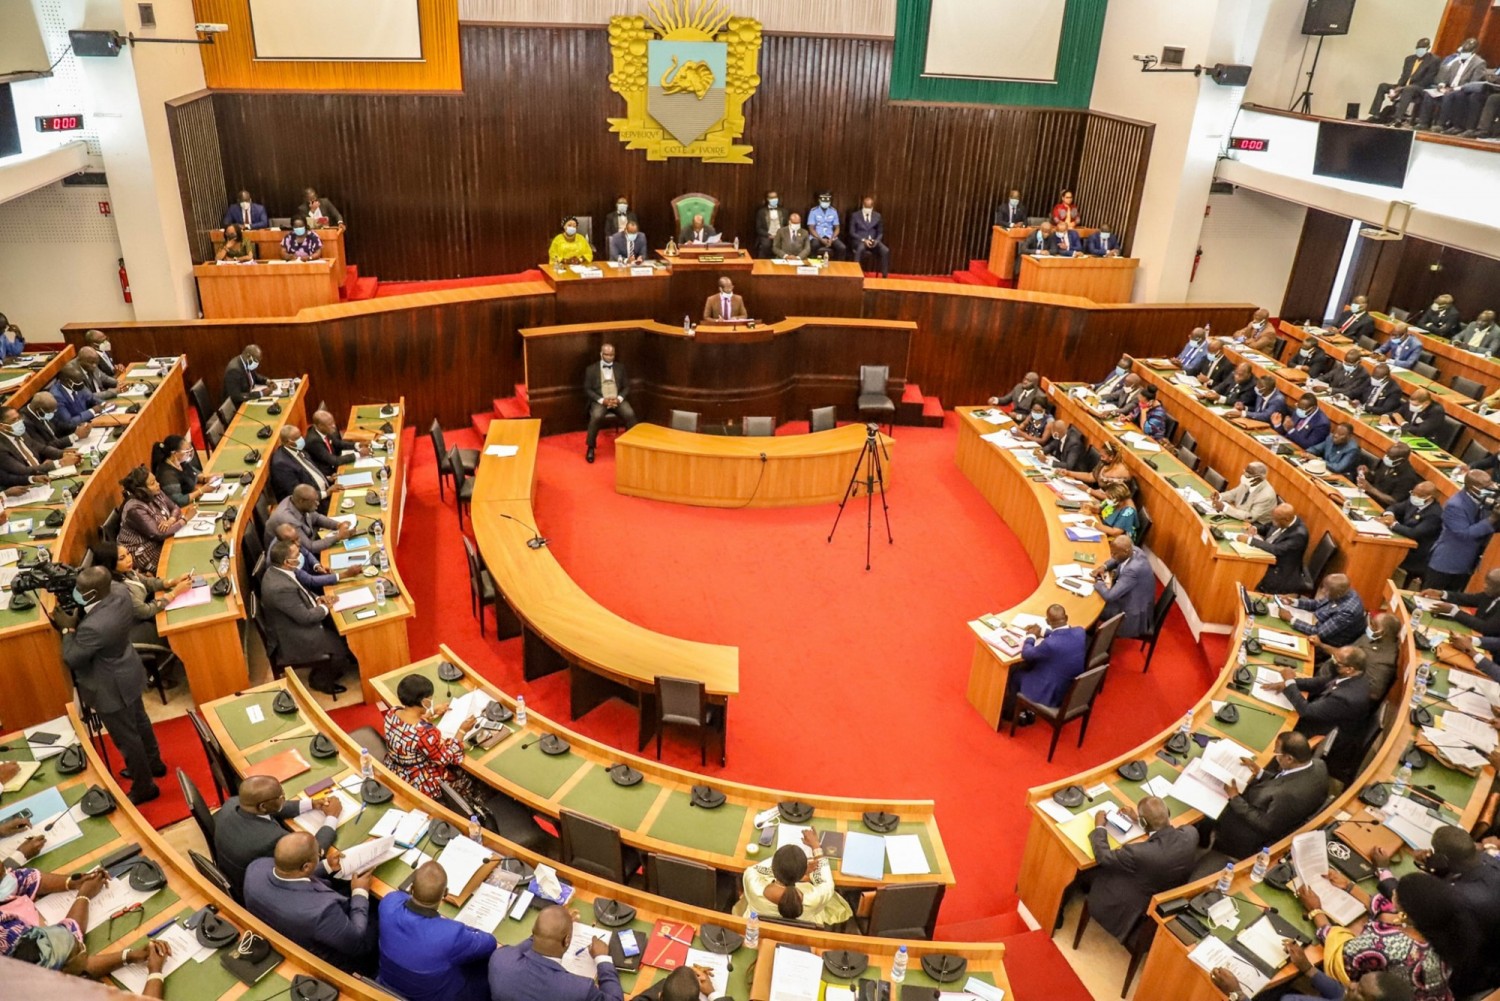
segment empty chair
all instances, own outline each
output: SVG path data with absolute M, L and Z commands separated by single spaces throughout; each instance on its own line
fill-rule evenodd
M 1430 437 L 1432 442 L 1445 451 L 1451 451 L 1455 447 L 1462 430 L 1462 425 L 1454 417 L 1444 415 L 1441 429 Z
M 889 425 L 892 429 L 896 410 L 895 402 L 888 396 L 889 366 L 878 366 L 862 365 L 860 369 L 859 382 L 859 392 L 856 403 L 860 419 Z
M 1378 458 L 1363 448 L 1356 449 L 1355 469 L 1362 465 L 1371 469 L 1375 468 Z
M 834 429 L 836 425 L 836 406 L 826 406 L 811 409 L 809 417 L 809 432 L 815 432 Z
M 1307 585 L 1307 594 L 1315 592 L 1320 578 L 1328 563 L 1337 549 L 1337 545 L 1330 533 L 1325 531 L 1307 558 L 1304 564 L 1304 569 Z
M 1210 467 L 1202 469 L 1201 476 L 1215 491 L 1224 492 L 1228 487 L 1227 480 L 1219 473 Z
M 1137 503 L 1137 512 L 1138 529 L 1135 541 L 1136 547 L 1145 548 L 1154 523 L 1151 518 L 1147 509 L 1143 504 Z
M 1176 596 L 1175 576 L 1168 580 L 1162 592 L 1158 597 L 1153 609 L 1151 629 L 1148 635 L 1139 638 L 1142 646 L 1146 648 L 1146 655 L 1143 672 L 1148 671 L 1165 621 L 1170 612 Z
M 497 620 L 497 632 L 499 628 L 499 598 L 497 589 L 493 579 L 488 570 L 483 568 L 480 558 L 473 543 L 467 535 L 460 535 L 465 549 L 470 581 L 471 599 L 471 611 L 479 620 L 481 638 L 485 636 L 485 622 L 484 611 L 486 607 L 494 608 Z
M 558 858 L 558 840 L 540 826 L 530 810 L 505 794 L 493 793 L 481 802 L 468 800 L 445 781 L 440 781 L 441 801 L 463 816 L 478 816 L 483 828 L 503 838 L 550 858 Z
M 1180 422 L 1170 414 L 1164 415 L 1165 437 L 1169 440 L 1175 440 L 1178 434 L 1180 426 Z
M 1197 445 L 1196 437 L 1191 432 L 1183 431 L 1178 441 L 1179 448 L 1192 451 L 1196 451 Z
M 460 531 L 463 532 L 464 516 L 465 510 L 471 503 L 474 486 L 473 472 L 464 469 L 459 454 L 459 448 L 450 448 L 447 454 L 447 460 L 451 476 L 455 486 L 456 508 Z
M 373 759 L 378 762 L 384 764 L 388 755 L 388 748 L 381 733 L 372 726 L 366 725 L 357 728 L 349 732 L 349 737 L 358 745 L 369 752 Z
M 232 795 L 238 795 L 239 776 L 233 769 L 217 740 L 196 708 L 188 710 L 188 716 L 208 762 L 217 797 L 220 803 Z
M 206 445 L 210 452 L 216 450 L 225 432 L 225 425 L 214 413 L 203 427 L 203 434 Z
M 1086 654 L 1086 669 L 1091 669 L 1108 663 L 1110 649 L 1124 617 L 1124 613 L 1120 613 L 1095 625 Z
M 646 858 L 646 879 L 648 892 L 694 906 L 728 913 L 735 901 L 740 883 L 734 873 L 718 871 L 704 864 L 667 855 L 651 854 Z
M 1360 335 L 1356 340 L 1356 344 L 1364 351 L 1372 351 L 1376 350 L 1378 346 L 1376 341 L 1371 337 L 1367 335 Z
M 440 492 L 440 499 L 444 499 L 444 480 L 451 480 L 452 476 L 450 469 L 443 459 L 448 453 L 443 430 L 439 421 L 434 419 L 429 430 L 429 434 L 437 461 L 437 475 Z M 477 450 L 467 449 L 458 449 L 459 463 L 465 471 L 471 473 L 477 469 L 479 454 Z
M 230 398 L 226 398 L 219 407 L 216 413 L 222 423 L 227 427 L 232 421 L 236 412 L 236 408 Z
M 226 897 L 232 896 L 232 888 L 227 878 L 214 862 L 195 850 L 189 849 L 188 853 L 190 860 L 199 873 L 208 880 Z
M 1477 381 L 1461 376 L 1456 375 L 1451 378 L 1450 385 L 1457 392 L 1471 399 L 1478 400 L 1483 398 L 1485 394 L 1483 385 Z
M 1429 350 L 1424 350 L 1419 353 L 1418 360 L 1429 365 L 1435 365 L 1435 353 Z
M 1284 335 L 1276 338 L 1271 353 L 1272 357 L 1277 361 L 1281 361 L 1284 357 L 1287 344 L 1287 339 Z
M 1184 446 L 1179 446 L 1175 451 L 1176 456 L 1181 463 L 1189 469 L 1187 470 L 1196 472 L 1198 466 L 1199 460 L 1196 454 L 1190 449 Z
M 112 509 L 100 528 L 100 537 L 102 541 L 108 542 L 116 540 L 121 519 L 121 509 L 117 507 Z
M 1418 361 L 1412 367 L 1413 371 L 1429 379 L 1436 379 L 1438 374 L 1434 365 L 1428 362 Z
M 164 677 L 167 668 L 179 661 L 175 653 L 167 646 L 161 643 L 147 643 L 137 642 L 130 644 L 141 659 L 147 674 L 148 683 L 157 689 L 162 705 L 166 705 L 168 701 L 165 691 L 166 687 Z
M 185 801 L 211 852 L 215 849 L 215 823 L 213 814 L 206 801 L 189 775 L 181 768 L 176 768 L 176 776 Z
M 773 436 L 775 432 L 775 417 L 761 416 L 749 416 L 744 419 L 744 436 Z
M 658 676 L 655 680 L 657 717 L 656 726 L 657 758 L 661 760 L 663 732 L 667 724 L 695 728 L 699 732 L 701 764 L 705 764 L 710 731 L 717 731 L 720 737 L 721 765 L 727 764 L 727 706 L 711 704 L 707 696 L 705 685 L 700 681 Z
M 692 432 L 697 432 L 699 425 L 699 413 L 673 409 L 670 415 L 670 427 L 677 430 Z
M 874 937 L 921 940 L 932 940 L 938 911 L 944 894 L 944 887 L 937 883 L 913 883 L 880 887 L 875 893 L 868 918 L 858 919 L 863 934 Z
M 1466 445 L 1459 460 L 1464 464 L 1471 467 L 1481 459 L 1487 458 L 1490 454 L 1478 440 L 1471 439 Z
M 640 868 L 641 858 L 638 852 L 623 845 L 618 828 L 567 810 L 560 810 L 559 822 L 562 852 L 560 861 L 564 864 L 624 886 Z
M 1075 719 L 1081 719 L 1078 746 L 1082 746 L 1094 702 L 1107 670 L 1107 664 L 1084 672 L 1073 680 L 1061 704 L 1056 707 L 1045 706 L 1035 702 L 1018 693 L 1016 697 L 1016 711 L 1012 717 L 1009 735 L 1014 736 L 1021 709 L 1030 709 L 1039 721 L 1047 723 L 1053 730 L 1047 758 L 1051 762 L 1063 726 Z
M 190 388 L 189 393 L 201 427 L 206 427 L 208 420 L 215 413 L 207 387 L 203 380 L 199 379 Z
M 243 536 L 241 545 L 243 565 L 254 568 L 261 563 L 264 556 L 264 545 L 260 530 L 247 530 Z

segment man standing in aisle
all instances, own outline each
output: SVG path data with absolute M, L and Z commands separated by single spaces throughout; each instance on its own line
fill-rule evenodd
M 585 373 L 584 388 L 589 407 L 589 416 L 586 443 L 586 462 L 593 463 L 595 459 L 595 448 L 598 432 L 608 414 L 614 413 L 623 421 L 627 429 L 634 426 L 637 421 L 633 409 L 626 399 L 629 388 L 629 379 L 623 365 L 616 363 L 616 351 L 613 344 L 607 343 L 602 346 L 599 361 L 590 365 Z

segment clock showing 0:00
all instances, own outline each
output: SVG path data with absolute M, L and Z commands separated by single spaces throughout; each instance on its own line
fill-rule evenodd
M 1268 151 L 1269 147 L 1269 140 L 1260 138 L 1232 137 L 1229 141 L 1229 149 L 1240 151 L 1255 151 L 1259 152 Z
M 84 119 L 82 113 L 66 113 L 43 116 L 35 116 L 35 123 L 37 131 L 41 133 L 74 131 L 82 129 L 84 125 Z

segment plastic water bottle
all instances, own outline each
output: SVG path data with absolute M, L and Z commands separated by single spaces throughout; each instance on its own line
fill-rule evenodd
M 468 838 L 477 843 L 482 843 L 482 828 L 478 816 L 471 814 L 468 821 Z
M 1247 667 L 1249 657 L 1247 648 L 1248 638 L 1248 634 L 1246 640 L 1240 644 L 1239 650 L 1237 656 L 1237 660 L 1238 666 L 1242 668 Z
M 1215 887 L 1221 895 L 1228 895 L 1233 880 L 1234 870 L 1234 866 L 1232 862 L 1228 862 L 1225 866 Z
M 685 313 L 683 327 L 684 334 L 687 336 L 692 336 L 692 323 L 689 315 Z
M 1179 732 L 1186 737 L 1191 737 L 1192 726 L 1193 722 L 1193 714 L 1191 709 L 1184 713 L 1182 722 L 1179 728 Z
M 908 962 L 908 955 L 906 946 L 902 945 L 898 949 L 894 958 L 891 971 L 891 980 L 895 983 L 899 984 L 903 982 L 906 974 Z
M 387 597 L 383 579 L 376 579 L 374 589 L 375 599 L 377 608 L 384 608 L 387 602 Z
M 379 491 L 379 506 L 382 511 L 388 511 L 390 504 L 389 490 L 385 481 L 382 480 Z
M 1252 883 L 1258 884 L 1262 882 L 1268 869 L 1270 868 L 1271 854 L 1268 846 L 1262 848 L 1253 866 L 1250 876 Z
M 1397 771 L 1390 790 L 1390 798 L 1395 799 L 1404 795 L 1409 785 L 1412 770 L 1409 764 L 1403 763 Z
M 364 779 L 370 779 L 374 776 L 372 759 L 368 749 L 362 748 L 360 758 L 360 770 L 361 774 Z
M 220 577 L 228 577 L 230 566 L 230 558 L 226 556 L 220 559 L 216 569 Z
M 73 498 L 70 488 L 64 487 L 61 493 L 62 504 L 64 512 L 70 511 L 72 506 Z
M 740 241 L 738 236 L 736 236 L 733 241 L 733 247 L 737 254 L 740 249 Z
M 1424 685 L 1428 684 L 1430 680 L 1430 664 L 1424 660 L 1418 663 L 1415 674 L 1417 681 Z
M 525 726 L 527 722 L 526 702 L 523 696 L 518 696 L 516 700 L 516 706 L 514 716 L 517 726 Z
M 760 924 L 757 912 L 751 909 L 747 914 L 746 927 L 744 937 L 744 945 L 751 950 L 758 947 Z
M 1413 710 L 1421 708 L 1427 692 L 1427 685 L 1426 680 L 1419 675 L 1414 684 L 1412 692 L 1411 707 Z

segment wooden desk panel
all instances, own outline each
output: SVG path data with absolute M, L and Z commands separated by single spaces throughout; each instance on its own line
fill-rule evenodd
M 909 990 L 917 997 L 935 997 L 939 991 L 961 986 L 969 977 L 998 986 L 1006 998 L 1015 998 L 1003 962 L 1004 944 L 931 943 L 919 941 L 907 944 L 908 960 L 906 979 L 902 985 L 893 985 L 892 1001 Z M 825 972 L 823 981 L 856 990 L 860 979 L 888 979 L 898 945 L 891 940 L 865 939 L 870 945 L 860 950 L 869 962 L 868 970 L 855 980 L 836 979 Z M 938 984 L 926 975 L 920 963 L 923 954 L 958 955 L 967 961 L 967 974 L 956 983 Z M 749 997 L 753 999 L 770 998 L 777 942 L 765 939 L 764 935 L 757 954 Z M 819 936 L 823 941 L 811 944 L 812 951 L 821 955 L 824 951 L 845 947 L 838 941 L 842 936 L 829 935 Z
M 1035 227 L 1021 226 L 1009 228 L 993 225 L 987 268 L 989 272 L 1004 280 L 1011 280 L 1015 277 L 1017 269 L 1017 259 L 1021 245 L 1035 232 Z
M 472 495 L 472 503 L 515 500 L 531 502 L 535 494 L 535 467 L 541 427 L 540 419 L 497 419 L 491 423 L 479 460 Z M 518 450 L 514 456 L 504 457 L 488 454 L 488 449 L 495 446 L 511 446 Z
M 1481 383 L 1487 395 L 1500 389 L 1500 363 L 1493 358 L 1471 352 L 1457 345 L 1451 340 L 1419 331 L 1419 337 L 1425 349 L 1434 354 L 1434 365 L 1445 380 L 1450 381 L 1453 376 L 1460 376 Z M 1376 340 L 1383 343 L 1393 332 L 1395 321 L 1385 314 L 1370 313 L 1381 336 Z
M 289 230 L 262 228 L 245 230 L 245 234 L 252 246 L 252 253 L 258 261 L 282 260 L 282 240 L 289 234 Z M 322 259 L 333 261 L 337 284 L 343 284 L 347 263 L 343 230 L 337 227 L 327 227 L 315 230 L 323 245 Z M 223 229 L 214 229 L 209 234 L 216 254 L 223 244 Z
M 1079 254 L 1072 257 L 1043 257 L 1022 255 L 1018 287 L 1023 290 L 1078 296 L 1100 304 L 1127 303 L 1132 300 L 1135 272 L 1139 263 L 1137 259 L 1121 257 L 1095 257 Z
M 718 507 L 775 507 L 832 503 L 845 497 L 854 471 L 865 471 L 866 427 L 855 424 L 813 434 L 764 437 L 737 437 L 686 432 L 651 424 L 639 424 L 616 439 L 616 491 L 622 494 L 691 505 Z M 891 485 L 894 439 L 878 433 L 885 488 Z
M 695 248 L 685 245 L 679 247 L 677 255 L 670 255 L 663 249 L 655 252 L 675 270 L 734 271 L 751 271 L 756 263 L 748 250 L 736 249 L 730 244 L 723 247 L 703 247 Z M 720 261 L 704 260 L 705 257 L 722 257 Z
M 20 408 L 38 391 L 45 389 L 57 376 L 61 368 L 75 357 L 75 348 L 69 343 L 54 353 L 44 356 L 44 363 L 37 368 L 19 366 L 14 359 L 0 369 L 0 382 L 20 377 L 24 380 L 5 392 L 5 406 Z M 40 355 L 40 352 L 27 352 L 32 355 Z
M 338 301 L 338 288 L 331 261 L 310 261 L 294 263 L 260 263 L 244 265 L 203 264 L 194 267 L 193 272 L 198 284 L 200 302 L 205 319 L 264 317 L 291 317 L 303 308 L 334 304 Z

